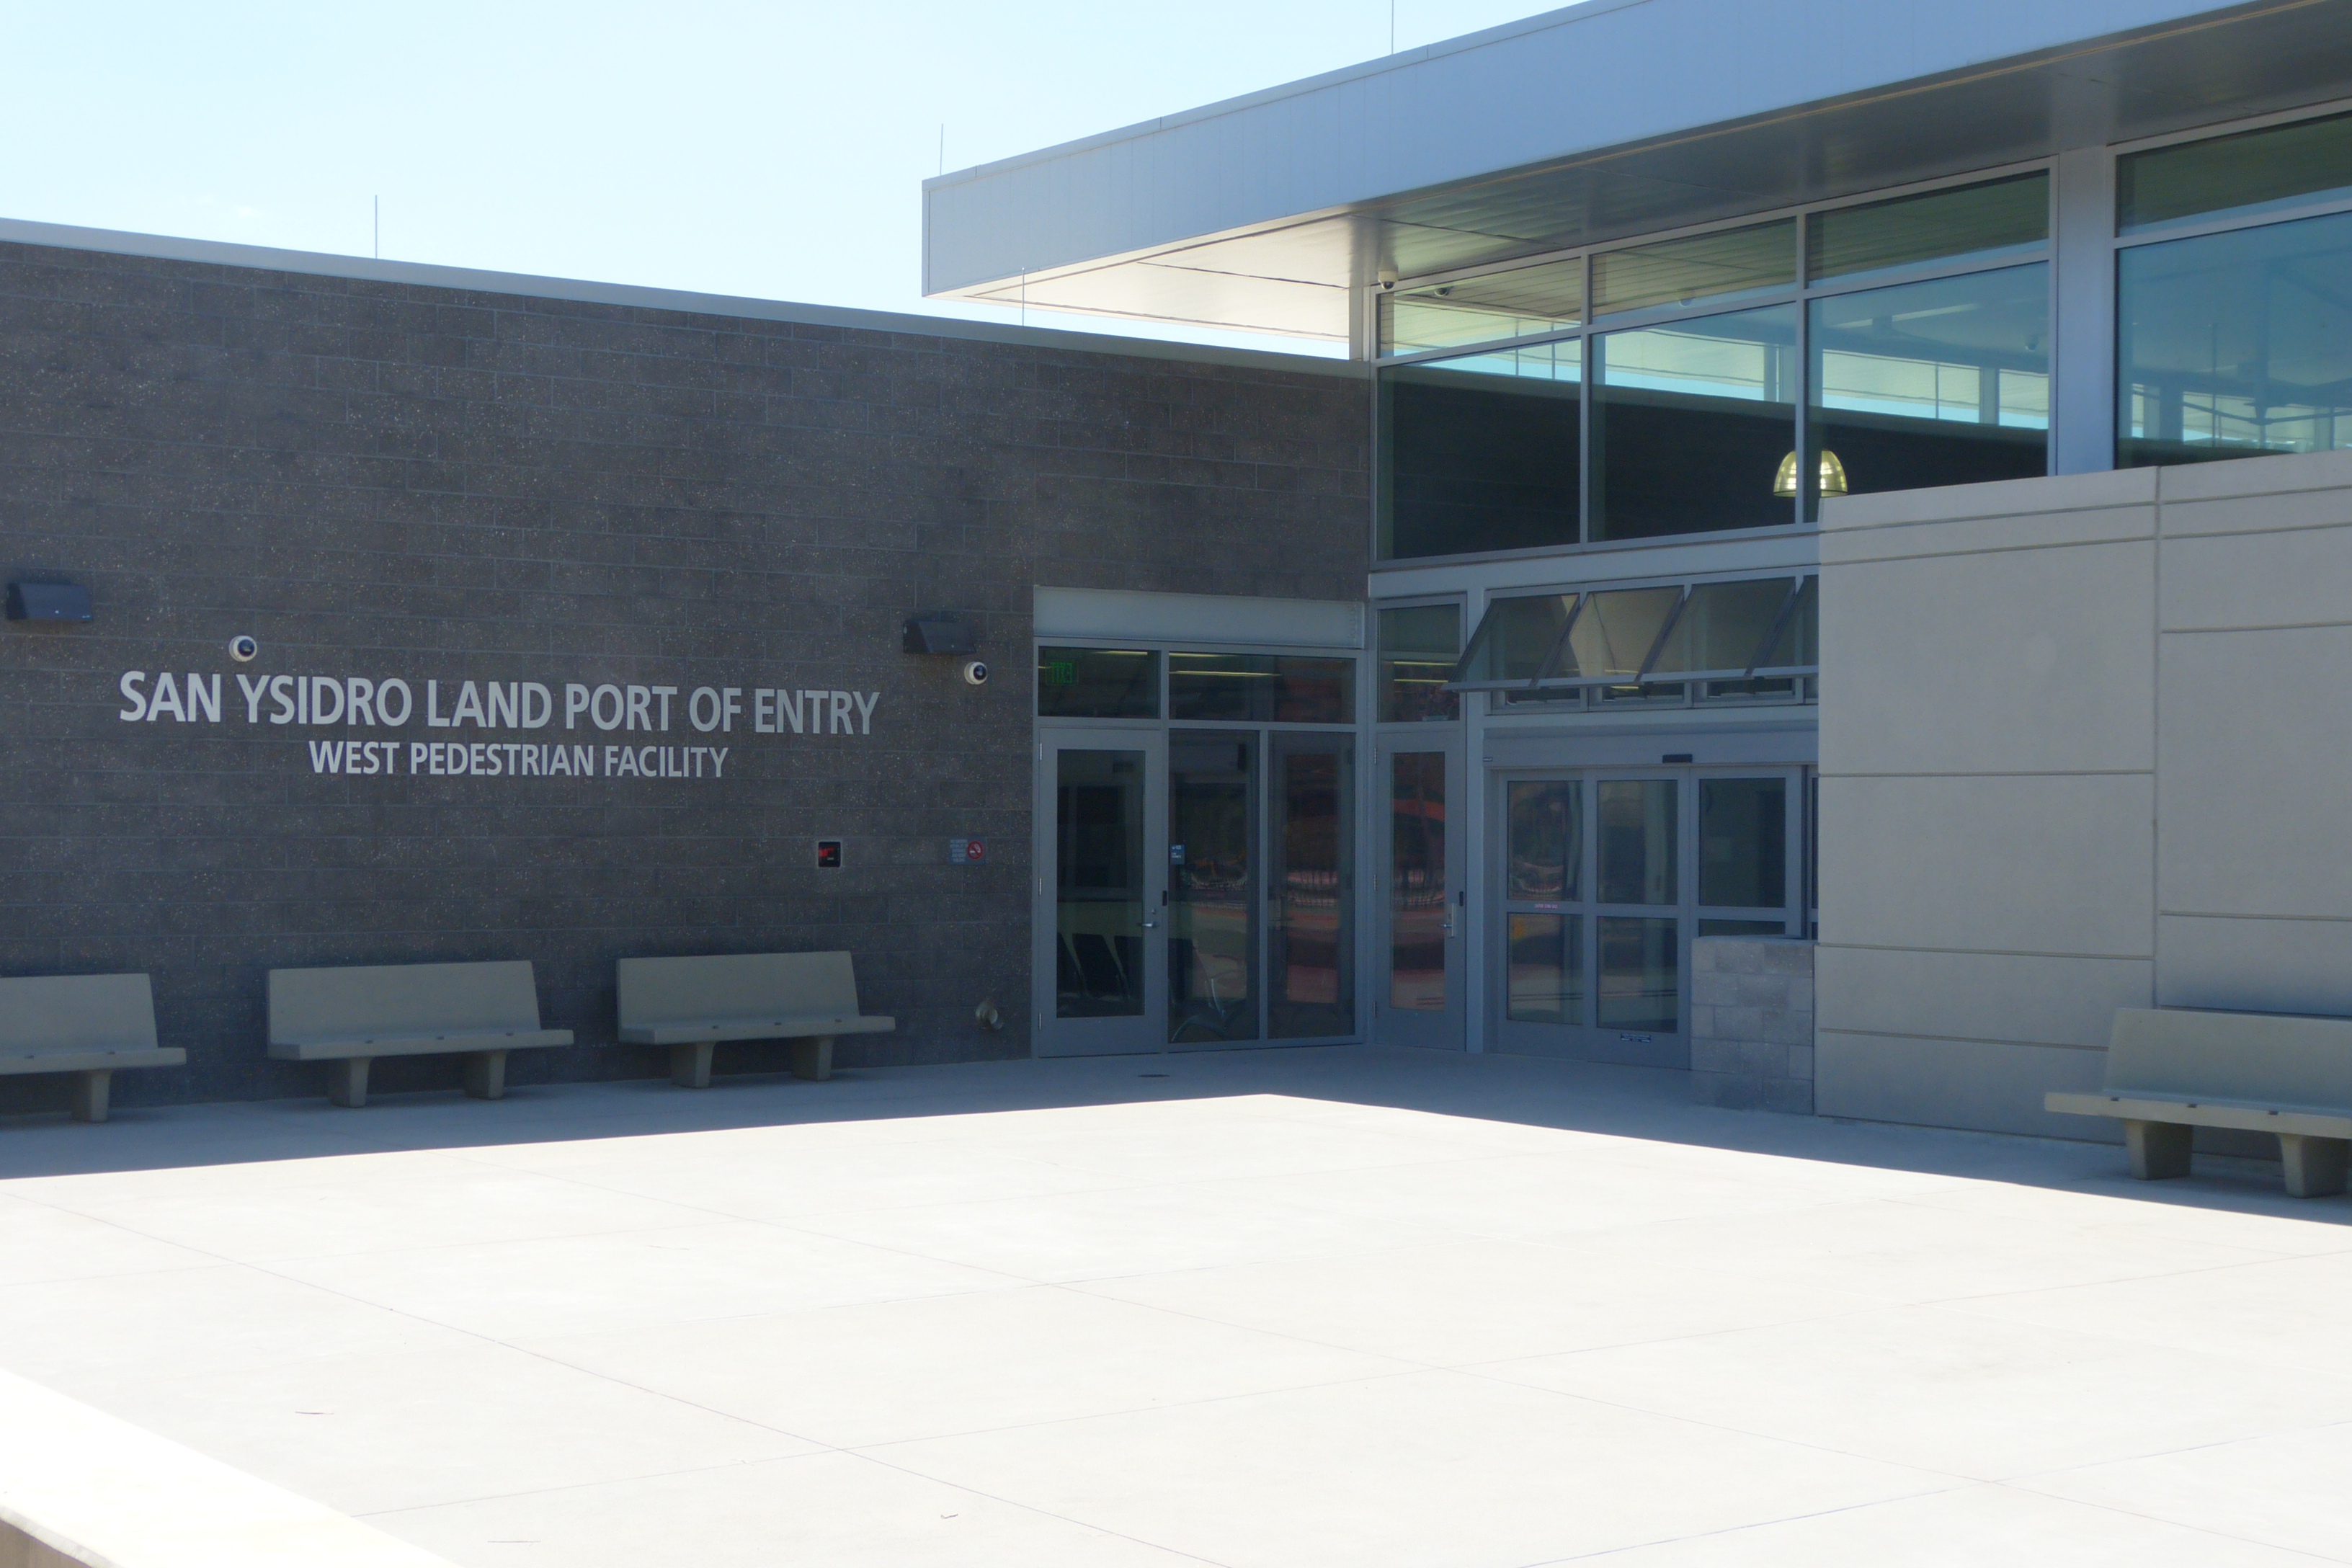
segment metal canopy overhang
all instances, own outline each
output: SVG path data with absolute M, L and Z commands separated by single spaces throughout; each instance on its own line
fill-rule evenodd
M 2352 0 L 2269 0 L 2215 10 L 2168 0 L 1803 0 L 1765 7 L 1746 0 L 1589 0 L 1586 5 L 1127 131 L 925 182 L 925 289 L 931 295 L 1339 339 L 1349 336 L 1349 292 L 1390 271 L 1405 279 L 2048 156 L 2062 152 L 2352 96 Z M 1565 142 L 1583 149 L 1528 159 L 1538 146 Z

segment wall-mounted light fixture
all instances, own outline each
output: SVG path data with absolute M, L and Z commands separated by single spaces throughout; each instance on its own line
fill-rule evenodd
M 7 584 L 5 613 L 8 620 L 58 623 L 86 623 L 94 619 L 91 596 L 88 587 L 70 584 L 48 582 L 17 581 Z
M 910 618 L 905 624 L 902 650 L 911 654 L 969 654 L 975 651 L 975 637 L 972 626 L 961 616 L 949 613 L 930 613 Z

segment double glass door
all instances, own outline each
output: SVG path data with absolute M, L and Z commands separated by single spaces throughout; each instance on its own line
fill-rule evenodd
M 1381 1043 L 1451 1049 L 1465 1048 L 1465 846 L 1462 811 L 1464 753 L 1459 735 L 1383 737 L 1376 758 L 1383 812 L 1376 837 L 1380 854 L 1377 949 L 1381 960 L 1374 1013 L 1374 1038 Z
M 1715 771 L 1660 769 L 1501 774 L 1496 777 L 1499 864 L 1495 868 L 1496 1039 L 1498 1049 L 1645 1065 L 1685 1067 L 1688 1062 L 1688 951 L 1695 936 L 1799 932 L 1801 772 L 1795 769 Z
M 1347 734 L 1240 728 L 1118 730 L 1094 725 L 1041 736 L 1035 974 L 1036 1047 L 1040 1055 L 1111 1054 L 1348 1037 L 1356 1032 L 1354 890 L 1355 740 Z

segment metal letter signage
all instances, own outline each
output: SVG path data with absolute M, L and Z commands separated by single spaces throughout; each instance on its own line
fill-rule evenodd
M 116 680 L 121 721 L 331 730 L 336 738 L 308 740 L 303 751 L 312 773 L 348 776 L 423 775 L 435 777 L 725 779 L 746 734 L 832 739 L 869 738 L 881 693 L 754 686 L 698 687 L 617 683 L 512 681 L 234 673 L 232 687 L 217 673 L 129 670 Z M 380 739 L 383 731 L 404 731 L 415 738 Z M 676 742 L 708 736 L 707 743 Z

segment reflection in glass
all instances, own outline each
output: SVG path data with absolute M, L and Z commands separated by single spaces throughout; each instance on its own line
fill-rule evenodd
M 1169 1039 L 1173 1045 L 1258 1037 L 1255 982 L 1255 890 L 1252 879 L 1255 739 L 1246 735 L 1175 732 L 1169 745 L 1170 856 L 1169 972 Z
M 1087 751 L 1066 749 L 1056 752 L 1057 1016 L 1066 1017 L 1138 1016 L 1143 1013 L 1144 753 L 1139 751 Z
M 1041 646 L 1037 657 L 1037 713 L 1044 717 L 1061 717 L 1150 719 L 1159 717 L 1158 655 L 1150 651 Z
M 1507 898 L 1517 901 L 1578 902 L 1581 849 L 1580 785 L 1577 781 L 1548 780 L 1509 782 L 1507 792 Z
M 1380 295 L 1381 353 L 1395 354 L 1536 334 L 1578 324 L 1581 312 L 1584 262 L 1581 258 L 1459 279 L 1444 284 L 1401 289 Z
M 1598 255 L 1592 259 L 1595 314 L 1727 298 L 1791 285 L 1795 279 L 1795 225 L 1785 219 L 1752 226 L 1688 237 Z
M 1581 341 L 1568 341 L 1417 363 L 1380 373 L 1385 496 L 1381 522 L 1384 558 L 1397 559 L 1571 543 L 1578 540 Z
M 1352 901 L 1352 744 L 1323 736 L 1277 736 L 1272 740 L 1275 818 L 1269 872 L 1274 899 L 1269 936 L 1269 1037 L 1307 1038 L 1354 1032 Z
M 1781 921 L 1763 921 L 1731 919 L 1701 919 L 1697 923 L 1696 932 L 1697 936 L 1779 936 L 1787 934 L 1786 922 Z
M 1444 689 L 1461 651 L 1461 607 L 1452 604 L 1380 610 L 1379 615 L 1379 722 L 1402 722 L 1454 720 L 1460 716 L 1460 694 Z
M 1445 951 L 1449 926 L 1445 857 L 1445 760 L 1444 752 L 1394 752 L 1391 759 L 1391 960 L 1390 1005 L 1400 1009 L 1439 1012 L 1446 1006 Z
M 1514 1022 L 1566 1025 L 1581 1024 L 1583 997 L 1581 916 L 1514 912 L 1507 916 L 1507 1017 Z
M 2169 146 L 2119 158 L 2116 164 L 2118 231 L 2125 234 L 2189 216 L 2250 216 L 2300 204 L 2352 196 L 2352 115 L 2338 115 Z
M 1786 907 L 1787 784 L 1783 777 L 1736 778 L 1712 777 L 1699 780 L 1699 826 L 1698 902 L 1701 906 L 1764 909 Z
M 2049 176 L 2039 172 L 2012 178 L 1811 214 L 1809 218 L 1808 265 L 1814 280 L 1857 276 L 1932 262 L 1982 261 L 2042 247 L 2048 238 Z
M 1695 585 L 1650 666 L 1653 675 L 1686 674 L 1711 671 L 1745 671 L 1759 665 L 1765 638 L 1773 631 L 1795 585 L 1794 578 L 1769 578 Z
M 1775 477 L 1795 444 L 1796 307 L 1785 305 L 1605 335 L 1595 340 L 1591 539 L 1612 540 L 1792 522 L 1793 505 L 1774 496 Z
M 1820 664 L 1819 641 L 1818 576 L 1806 577 L 1797 598 L 1781 623 L 1771 647 L 1763 656 L 1758 668 L 1773 669 L 1811 668 Z
M 1601 1027 L 1669 1033 L 1679 1032 L 1679 923 L 1673 919 L 1602 916 L 1596 919 L 1598 956 L 1596 1021 Z
M 2118 466 L 2132 467 L 2352 447 L 2352 213 L 2126 248 L 2118 254 Z
M 1302 723 L 1344 723 L 1352 721 L 1354 659 L 1298 656 L 1179 652 L 1169 653 L 1169 708 L 1171 720 Z
M 1677 873 L 1677 781 L 1670 779 L 1601 780 L 1596 786 L 1599 901 L 1611 905 L 1671 905 L 1679 901 Z
M 1678 587 L 1659 587 L 1601 592 L 1589 595 L 1573 622 L 1555 669 L 1546 677 L 1561 679 L 1630 678 L 1639 674 L 1683 595 Z
M 1455 682 L 1469 685 L 1529 681 L 1538 674 L 1559 642 L 1578 597 L 1572 594 L 1530 595 L 1492 600 L 1455 673 Z
M 2048 267 L 2033 265 L 1815 300 L 1810 306 L 1812 401 L 1808 439 L 1817 468 L 1835 468 L 1848 494 L 2042 476 L 2047 470 L 2050 374 Z

